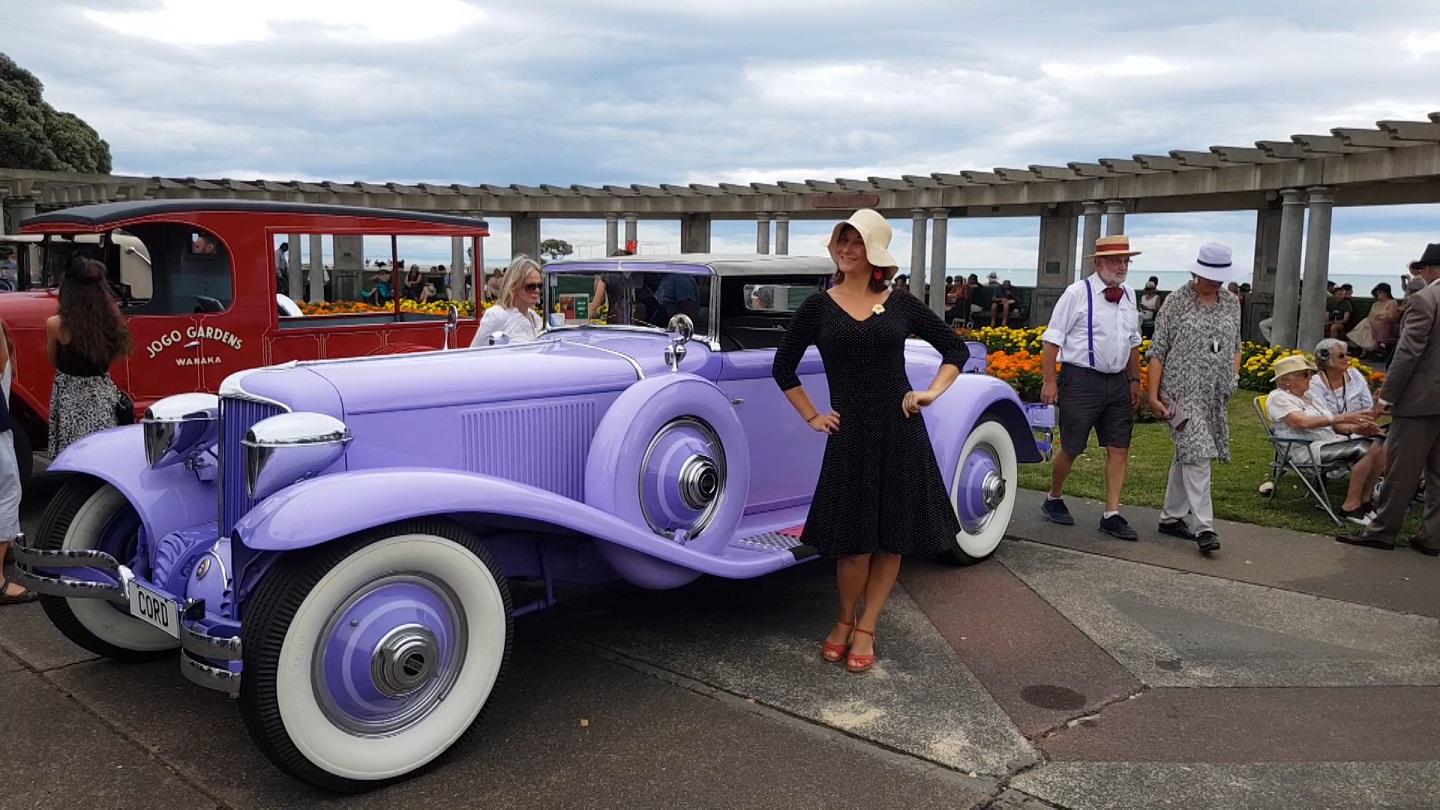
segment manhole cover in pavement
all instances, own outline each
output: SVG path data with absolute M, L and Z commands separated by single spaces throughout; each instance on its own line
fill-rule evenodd
M 1077 691 L 1063 687 L 1052 685 L 1032 685 L 1022 689 L 1020 695 L 1024 701 L 1036 707 L 1054 710 L 1071 710 L 1083 707 L 1086 702 L 1086 697 Z

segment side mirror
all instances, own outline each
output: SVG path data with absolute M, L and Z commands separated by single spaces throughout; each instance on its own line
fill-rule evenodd
M 458 307 L 452 303 L 448 307 L 447 315 L 444 326 L 444 348 L 448 350 L 455 347 L 454 335 L 458 327 L 459 315 Z
M 693 323 L 689 317 L 683 314 L 677 314 L 670 319 L 667 330 L 669 334 L 671 342 L 665 351 L 665 362 L 670 366 L 672 371 L 678 371 L 680 365 L 687 353 L 686 343 L 693 337 L 694 329 Z

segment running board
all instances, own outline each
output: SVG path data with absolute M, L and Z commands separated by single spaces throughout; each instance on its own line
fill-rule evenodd
M 797 563 L 818 555 L 818 551 L 813 547 L 802 543 L 798 537 L 789 533 L 771 531 L 761 533 L 734 540 L 729 548 L 763 552 L 789 552 Z

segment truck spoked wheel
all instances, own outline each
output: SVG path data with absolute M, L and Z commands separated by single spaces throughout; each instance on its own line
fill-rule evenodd
M 242 716 L 254 740 L 269 759 L 295 778 L 325 789 L 347 792 L 370 790 L 419 771 L 459 741 L 475 725 L 507 663 L 511 638 L 511 604 L 508 586 L 486 548 L 469 533 L 446 521 L 426 520 L 394 525 L 282 558 L 266 576 L 247 607 L 242 638 L 244 661 L 240 699 Z
M 987 419 L 978 423 L 966 439 L 951 487 L 951 501 L 961 525 L 954 547 L 945 554 L 949 560 L 963 566 L 985 560 L 995 551 L 1003 537 L 1012 515 L 1017 494 L 1018 466 L 1013 441 L 1007 430 L 997 421 Z
M 51 500 L 41 520 L 36 543 L 41 549 L 96 550 L 106 552 L 123 564 L 131 565 L 136 552 L 141 523 L 137 512 L 122 493 L 114 487 L 92 476 L 77 474 L 65 482 Z M 102 599 L 43 596 L 41 602 L 45 612 L 55 626 L 70 640 L 90 651 L 115 660 L 128 661 L 149 660 L 175 649 L 179 643 L 163 632 L 131 616 L 125 608 Z M 84 569 L 66 569 L 67 576 L 78 577 Z M 96 573 L 96 577 L 112 583 L 113 578 Z

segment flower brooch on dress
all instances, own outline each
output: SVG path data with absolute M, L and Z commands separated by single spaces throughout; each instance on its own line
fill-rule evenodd
M 884 313 L 886 308 L 881 304 L 876 304 L 872 309 L 872 313 L 875 315 L 880 315 Z

